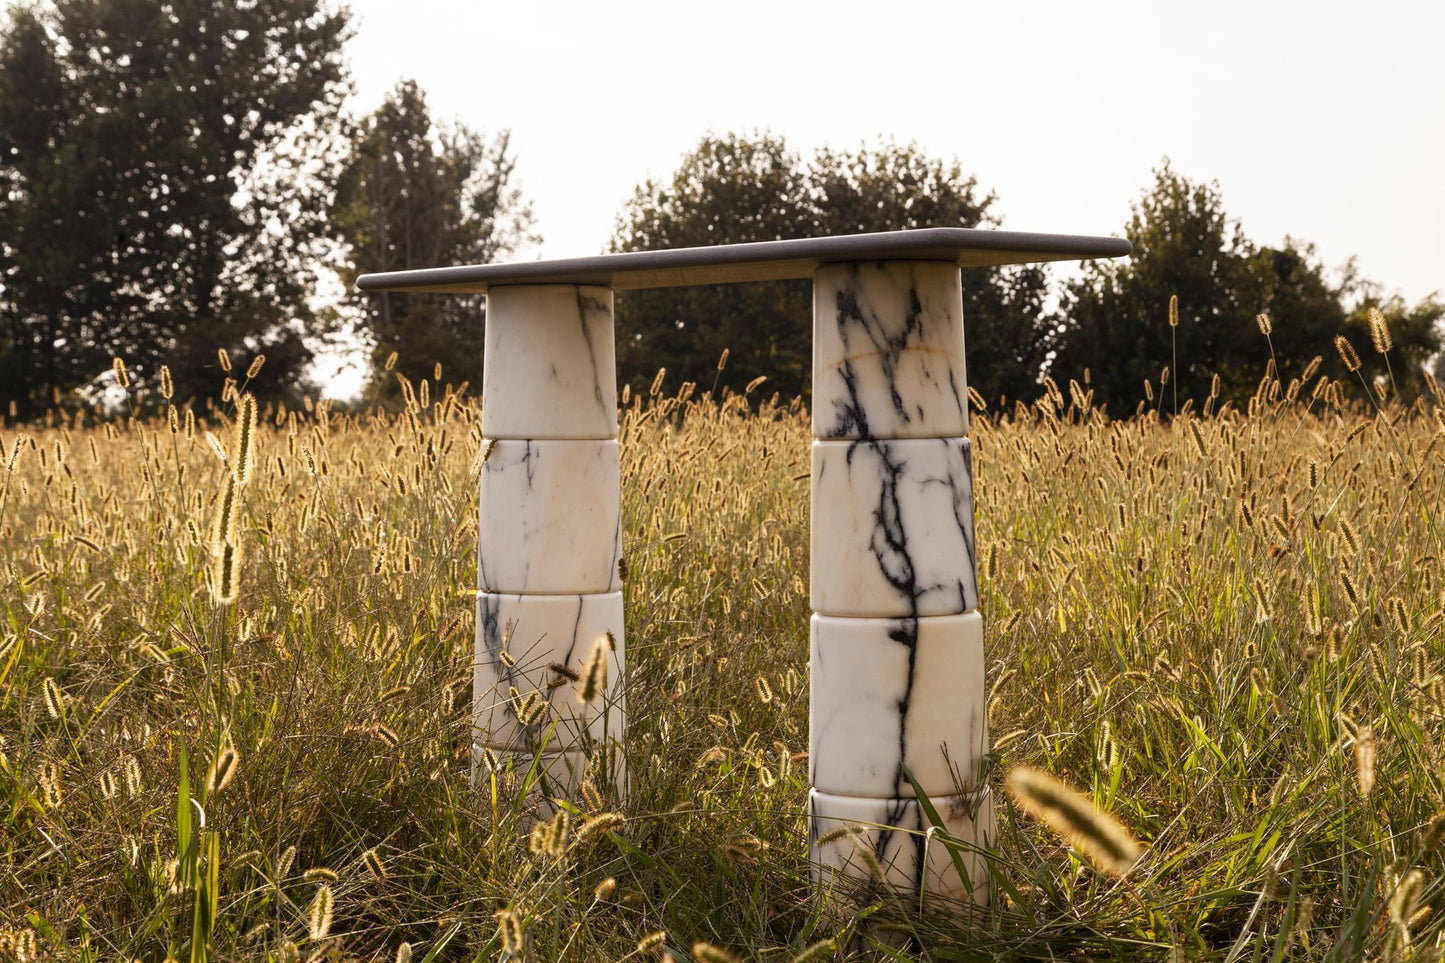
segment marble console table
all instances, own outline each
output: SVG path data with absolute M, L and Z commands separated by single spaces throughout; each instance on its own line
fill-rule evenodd
M 612 292 L 645 288 L 804 278 L 814 282 L 813 444 L 812 449 L 809 853 L 818 880 L 881 878 L 901 893 L 978 900 L 986 873 L 979 857 L 958 862 L 926 837 L 929 822 L 904 771 L 905 766 L 953 835 L 986 846 L 994 833 L 992 799 L 981 777 L 986 744 L 984 653 L 977 584 L 960 267 L 1125 256 L 1131 245 L 1119 239 L 957 229 L 931 229 L 521 263 L 460 266 L 362 276 L 359 289 L 487 294 L 482 422 L 489 451 L 481 475 L 475 688 L 476 756 L 541 767 L 559 793 L 575 790 L 591 760 L 604 760 L 597 776 L 625 786 L 620 747 L 624 731 L 619 465 Z M 599 699 L 582 705 L 557 664 L 579 674 L 599 637 L 607 639 L 607 686 Z

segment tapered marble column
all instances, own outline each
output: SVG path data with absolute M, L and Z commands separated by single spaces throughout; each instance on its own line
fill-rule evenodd
M 625 726 L 623 616 L 620 576 L 620 505 L 612 293 L 608 288 L 558 284 L 492 287 L 488 293 L 482 408 L 485 459 L 481 471 L 476 658 L 474 677 L 474 774 L 479 778 L 495 770 L 534 774 L 544 796 L 571 796 L 584 779 L 625 787 L 620 748 Z
M 987 742 L 982 627 L 978 601 L 960 272 L 952 263 L 892 262 L 826 265 L 815 272 L 811 559 L 810 821 L 809 854 L 819 883 L 872 881 L 902 897 L 983 901 L 990 888 L 980 849 L 990 845 L 995 831 L 991 799 L 981 776 Z M 930 820 L 917 792 L 925 794 L 943 824 L 935 827 L 967 842 L 958 858 L 929 834 Z

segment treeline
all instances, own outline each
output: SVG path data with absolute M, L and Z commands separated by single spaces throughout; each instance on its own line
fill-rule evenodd
M 393 370 L 419 381 L 443 361 L 449 380 L 480 382 L 482 298 L 354 294 L 351 283 L 359 273 L 506 259 L 540 240 L 530 206 L 517 188 L 509 138 L 435 120 L 418 85 L 404 81 L 368 117 L 348 117 L 347 11 L 312 0 L 54 1 L 12 8 L 0 32 L 0 400 L 22 417 L 49 406 L 88 404 L 104 386 L 113 355 L 127 359 L 142 402 L 163 361 L 170 366 L 177 398 L 199 400 L 221 391 L 218 349 L 239 360 L 267 356 L 260 392 L 289 397 L 316 389 L 307 379 L 316 355 L 337 339 L 359 337 L 372 346 L 372 396 L 394 390 Z M 1190 182 L 1164 162 L 1123 229 L 1136 248 L 1131 260 L 1095 263 L 1059 289 L 1043 266 L 968 270 L 964 285 L 970 381 L 987 400 L 1036 397 L 1042 373 L 1087 379 L 1096 403 L 1126 411 L 1149 389 L 1202 397 L 1217 373 L 1228 397 L 1249 393 L 1272 359 L 1285 379 L 1300 371 L 1340 333 L 1363 343 L 1367 310 L 1383 310 L 1393 337 L 1392 382 L 1403 394 L 1417 392 L 1424 364 L 1440 347 L 1445 304 L 1433 298 L 1410 306 L 1346 269 L 1332 276 L 1304 242 L 1259 247 L 1226 215 L 1217 186 Z M 775 134 L 705 136 L 668 181 L 640 185 L 619 216 L 611 248 L 622 251 L 941 226 L 998 227 L 994 198 L 955 162 L 931 157 L 912 144 L 800 153 Z M 640 390 L 665 366 L 672 381 L 737 387 L 760 376 L 785 397 L 809 390 L 811 306 L 807 281 L 628 293 L 618 298 L 620 375 Z M 1370 356 L 1365 377 L 1382 377 L 1384 359 Z M 1176 294 L 1178 326 L 1168 325 L 1167 305 Z M 1260 314 L 1270 318 L 1270 339 L 1260 334 Z
M 1288 238 L 1279 248 L 1257 245 L 1226 212 L 1217 185 L 1190 182 L 1165 160 L 1122 228 L 1134 247 L 1131 258 L 1088 262 L 1082 275 L 1054 290 L 1044 266 L 964 269 L 964 310 L 969 382 L 987 401 L 1036 399 L 1043 373 L 1087 383 L 1095 404 L 1124 415 L 1150 395 L 1204 399 L 1219 375 L 1221 399 L 1240 401 L 1253 392 L 1272 362 L 1285 383 L 1323 354 L 1322 371 L 1336 378 L 1347 373 L 1332 340 L 1342 333 L 1357 344 L 1369 343 L 1367 316 L 1372 307 L 1383 313 L 1393 341 L 1390 358 L 1366 351 L 1361 377 L 1375 387 L 1412 397 L 1420 392 L 1425 365 L 1442 345 L 1445 303 L 1434 296 L 1411 306 L 1359 276 L 1350 263 L 1332 277 L 1308 244 Z M 705 137 L 669 182 L 642 184 L 620 217 L 612 248 L 619 251 L 927 227 L 998 227 L 990 210 L 996 199 L 953 163 L 926 156 L 914 145 L 887 144 L 844 154 L 825 149 L 804 158 L 773 135 Z M 807 391 L 810 374 L 811 287 L 807 281 L 628 293 L 618 301 L 620 376 L 640 390 L 662 366 L 678 379 L 737 387 L 762 374 L 786 397 Z M 730 349 L 729 364 L 719 373 L 715 362 L 723 348 Z M 1179 306 L 1171 326 L 1168 306 L 1174 296 Z

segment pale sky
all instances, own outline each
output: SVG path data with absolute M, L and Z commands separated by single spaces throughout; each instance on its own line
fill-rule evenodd
M 510 127 L 521 187 L 534 206 L 546 258 L 602 252 L 622 206 L 644 178 L 667 179 L 706 132 L 772 130 L 803 154 L 824 143 L 846 149 L 887 137 L 960 162 L 997 201 L 1005 229 L 1116 235 L 1164 155 L 1190 180 L 1219 182 L 1226 209 L 1257 244 L 1279 244 L 1287 234 L 1314 244 L 1329 267 L 1357 254 L 1361 273 L 1414 301 L 1445 288 L 1445 3 L 1396 0 L 1196 3 L 883 0 L 681 2 L 544 2 L 540 0 L 350 0 L 357 32 L 350 49 L 360 112 L 373 110 L 399 78 L 411 77 L 422 85 L 434 113 L 491 132 Z

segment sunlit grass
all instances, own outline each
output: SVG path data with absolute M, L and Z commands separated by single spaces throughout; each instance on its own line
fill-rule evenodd
M 309 958 L 393 958 L 406 943 L 413 959 L 690 959 L 696 943 L 749 960 L 834 959 L 875 936 L 932 959 L 1036 957 L 1427 958 L 1445 933 L 1432 908 L 1440 899 L 1442 654 L 1441 409 L 1345 407 L 1335 387 L 1266 382 L 1247 410 L 1112 420 L 1091 408 L 1086 383 L 1007 412 L 975 411 L 973 427 L 995 774 L 1024 762 L 1078 787 L 1140 841 L 1144 855 L 1122 879 L 1093 872 L 1086 856 L 1000 800 L 999 899 L 967 920 L 864 901 L 861 917 L 824 910 L 812 897 L 806 862 L 808 416 L 802 405 L 676 393 L 627 400 L 622 421 L 629 798 L 597 783 L 538 831 L 525 773 L 504 769 L 473 787 L 469 728 L 480 422 L 475 404 L 431 383 L 394 414 L 262 409 L 250 441 L 238 446 L 236 395 L 224 410 L 96 423 L 91 416 L 0 428 L 0 792 L 0 923 L 10 955 L 39 958 Z M 217 556 L 225 495 L 246 444 L 252 464 L 227 530 L 239 559 L 231 604 Z

